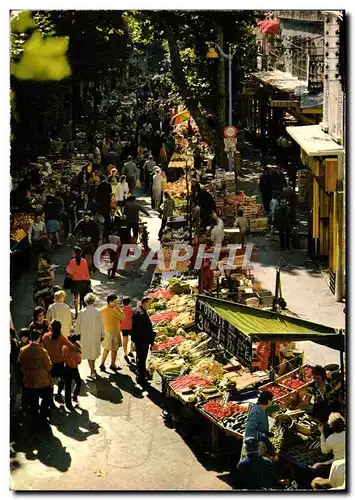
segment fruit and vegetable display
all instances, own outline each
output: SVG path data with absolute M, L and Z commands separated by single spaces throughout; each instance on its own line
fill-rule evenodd
M 163 233 L 161 240 L 163 244 L 168 242 L 179 243 L 186 243 L 190 240 L 190 236 L 188 228 L 184 227 L 182 228 L 176 229 L 170 228 L 166 228 Z
M 12 216 L 11 224 L 10 239 L 18 243 L 27 237 L 28 231 L 30 225 L 33 221 L 33 215 L 19 213 Z
M 239 412 L 238 414 L 233 416 L 226 419 L 223 423 L 226 429 L 240 434 L 244 434 L 245 431 L 248 414 L 247 410 L 248 408 L 246 405 L 243 412 Z
M 305 385 L 305 382 L 299 378 L 293 377 L 282 381 L 282 385 L 292 390 L 296 390 Z
M 171 312 L 165 311 L 163 312 L 158 312 L 152 315 L 150 318 L 153 324 L 154 323 L 160 323 L 164 322 L 165 323 L 170 323 L 177 315 L 178 317 L 178 313 L 174 312 Z
M 274 398 L 274 400 L 277 400 L 282 397 L 290 394 L 290 393 L 288 389 L 283 387 L 276 383 L 272 383 L 274 384 L 269 384 L 260 388 L 260 390 L 265 390 L 269 391 L 273 394 Z
M 167 350 L 174 346 L 179 344 L 185 341 L 185 337 L 181 336 L 175 336 L 177 337 L 170 338 L 161 342 L 157 343 L 154 344 L 152 351 L 158 351 Z
M 240 405 L 232 402 L 228 402 L 224 407 L 222 398 L 215 400 L 209 401 L 202 406 L 203 411 L 209 414 L 217 420 L 220 421 L 235 414 L 240 413 L 245 413 L 246 409 L 245 405 Z
M 170 382 L 170 386 L 177 392 L 180 392 L 187 389 L 198 387 L 205 387 L 211 385 L 211 381 L 201 377 L 197 375 L 182 375 L 184 376 L 177 377 L 174 381 Z
M 310 382 L 313 381 L 312 368 L 313 367 L 306 366 L 301 368 L 302 377 L 306 382 Z
M 170 299 L 173 297 L 174 293 L 170 290 L 162 288 L 159 288 L 155 290 L 149 293 L 148 292 L 148 297 L 154 299 Z

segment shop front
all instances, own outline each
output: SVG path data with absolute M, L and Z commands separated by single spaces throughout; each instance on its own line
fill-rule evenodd
M 308 209 L 309 253 L 311 257 L 321 262 L 329 270 L 329 279 L 331 291 L 337 295 L 337 300 L 343 300 L 345 293 L 345 229 L 344 205 L 345 201 L 344 192 L 344 148 L 331 139 L 330 135 L 324 133 L 319 125 L 299 127 L 287 127 L 287 132 L 301 146 L 301 162 L 308 168 L 310 175 L 308 198 Z

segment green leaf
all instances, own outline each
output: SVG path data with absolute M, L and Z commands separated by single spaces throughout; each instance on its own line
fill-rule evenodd
M 26 11 L 22 11 L 17 14 L 15 14 L 11 20 L 11 29 L 13 32 L 22 33 L 26 31 L 31 28 L 36 28 L 36 23 L 32 17 L 31 12 L 32 11 L 24 10 Z
M 65 54 L 68 48 L 68 37 L 51 37 L 43 39 L 40 32 L 36 31 L 26 43 L 23 48 L 23 54 L 19 63 L 12 63 L 11 68 L 11 72 L 16 78 L 24 80 L 60 80 L 69 76 L 71 73 L 70 67 L 67 61 Z

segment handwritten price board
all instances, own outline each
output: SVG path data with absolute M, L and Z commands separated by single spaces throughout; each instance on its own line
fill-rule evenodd
M 198 298 L 196 304 L 195 321 L 198 329 L 210 335 L 212 339 L 225 348 L 225 350 L 237 358 L 240 363 L 247 367 L 251 368 L 252 358 L 252 343 L 251 339 L 240 331 L 233 325 L 219 315 L 210 305 Z

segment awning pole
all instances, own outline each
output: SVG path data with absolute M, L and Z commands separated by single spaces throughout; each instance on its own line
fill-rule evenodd
M 273 307 L 272 309 L 275 313 L 277 310 L 277 305 L 280 287 L 280 268 L 276 266 L 276 276 L 275 291 L 275 295 L 273 303 Z M 270 377 L 273 382 L 275 378 L 275 373 L 276 343 L 272 341 L 271 346 L 271 364 Z
M 340 338 L 340 358 L 341 378 L 341 389 L 342 401 L 344 401 L 345 397 L 345 389 L 344 384 L 345 376 L 344 355 L 344 338 L 343 331 L 341 328 L 339 332 Z

